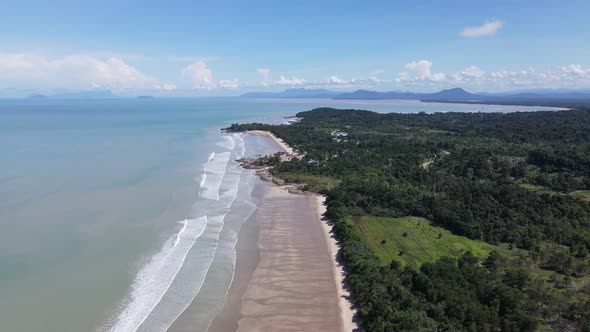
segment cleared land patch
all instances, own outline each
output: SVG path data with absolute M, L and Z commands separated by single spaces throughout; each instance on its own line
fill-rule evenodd
M 463 255 L 466 251 L 470 251 L 476 256 L 484 258 L 493 250 L 502 250 L 498 247 L 481 241 L 471 240 L 462 236 L 455 235 L 443 228 L 431 225 L 430 221 L 422 218 L 414 217 L 391 218 L 367 216 L 353 218 L 353 223 L 363 238 L 378 254 L 383 264 L 388 264 L 395 259 L 403 264 L 418 267 L 425 262 L 433 262 L 444 256 L 457 258 Z
M 322 192 L 333 189 L 340 184 L 340 180 L 328 177 L 322 176 L 308 175 L 299 173 L 291 172 L 282 172 L 276 175 L 287 182 L 296 183 L 303 183 L 307 185 L 308 189 L 318 192 Z
M 590 202 L 590 190 L 579 190 L 571 193 L 570 195 L 578 199 L 588 202 Z

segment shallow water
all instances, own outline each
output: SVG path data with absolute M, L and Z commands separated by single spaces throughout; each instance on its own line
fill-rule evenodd
M 221 304 L 231 281 L 235 257 L 234 247 L 241 224 L 257 208 L 251 199 L 253 174 L 238 167 L 234 160 L 245 154 L 257 154 L 269 148 L 263 140 L 219 133 L 219 128 L 235 122 L 284 122 L 283 116 L 321 106 L 370 109 L 381 112 L 482 111 L 482 105 L 429 104 L 407 101 L 262 100 L 235 99 L 130 99 L 108 100 L 0 100 L 0 274 L 0 331 L 81 331 L 104 330 L 125 331 L 163 331 L 196 299 L 210 303 L 210 309 L 200 311 L 196 324 L 204 330 Z M 514 111 L 540 108 L 500 106 L 483 106 L 484 111 Z M 214 283 L 204 282 L 208 271 L 212 271 Z

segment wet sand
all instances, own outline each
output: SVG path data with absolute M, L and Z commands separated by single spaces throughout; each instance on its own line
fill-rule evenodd
M 338 249 L 336 241 L 330 235 L 330 227 L 322 217 L 325 210 L 322 196 L 292 194 L 283 188 L 270 183 L 259 182 L 255 189 L 256 200 L 260 203 L 253 222 L 244 224 L 237 245 L 237 261 L 234 279 L 229 291 L 226 303 L 211 323 L 208 332 L 240 331 L 353 331 L 356 327 L 353 323 L 353 314 L 346 289 L 342 288 L 344 273 L 336 258 Z M 257 231 L 257 236 L 252 236 L 252 231 Z
M 281 147 L 287 154 L 292 155 L 297 155 L 297 154 L 293 148 L 291 147 L 281 139 L 277 137 L 272 133 L 270 131 L 260 130 L 249 130 L 245 132 L 250 135 L 263 136 L 274 141 L 277 145 Z
M 336 283 L 333 276 L 332 261 L 319 219 L 315 197 L 291 194 L 277 186 L 269 186 L 263 202 L 256 217 L 260 227 L 259 241 L 260 261 L 254 272 L 242 299 L 241 318 L 238 323 L 238 331 L 342 331 Z
M 316 196 L 298 195 L 291 194 L 276 185 L 265 183 L 263 199 L 255 218 L 259 229 L 258 240 L 259 262 L 253 271 L 249 267 L 253 256 L 251 251 L 244 252 L 238 247 L 238 263 L 234 280 L 229 292 L 226 305 L 213 321 L 209 329 L 210 332 L 233 331 L 340 331 L 352 330 L 349 324 L 342 323 L 348 317 L 343 317 L 340 298 L 342 294 L 335 277 L 333 253 L 329 246 L 320 216 L 319 203 L 323 199 Z M 253 238 L 245 234 L 237 244 L 243 246 Z

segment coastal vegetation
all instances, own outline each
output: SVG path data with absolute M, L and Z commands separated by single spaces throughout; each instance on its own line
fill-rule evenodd
M 550 112 L 490 113 L 380 114 L 368 111 L 321 108 L 296 114 L 302 121 L 290 125 L 234 124 L 228 130 L 268 130 L 305 155 L 301 158 L 275 163 L 271 172 L 294 181 L 311 183 L 307 188 L 327 195 L 327 216 L 335 222 L 333 230 L 341 244 L 341 254 L 348 268 L 347 277 L 363 328 L 372 331 L 431 330 L 507 331 L 556 330 L 590 330 L 590 204 L 590 111 L 582 109 Z

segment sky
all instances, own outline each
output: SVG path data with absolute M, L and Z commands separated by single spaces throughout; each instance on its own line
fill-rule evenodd
M 290 88 L 322 88 L 341 91 L 364 89 L 383 91 L 433 91 L 460 86 L 471 92 L 522 90 L 542 88 L 563 89 L 590 88 L 590 1 L 516 1 L 392 1 L 223 1 L 52 1 L 2 0 L 0 15 L 0 97 L 87 90 L 109 90 L 122 95 L 145 94 L 179 96 L 229 96 L 251 91 L 278 91 Z

